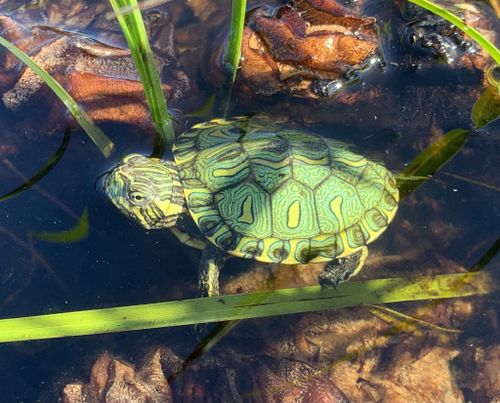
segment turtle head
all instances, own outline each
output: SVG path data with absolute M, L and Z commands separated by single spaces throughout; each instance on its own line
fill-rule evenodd
M 182 186 L 180 182 L 177 167 L 173 162 L 147 157 L 137 154 L 132 154 L 125 157 L 106 177 L 104 183 L 104 189 L 107 196 L 120 211 L 133 219 L 148 229 L 166 228 L 174 226 L 178 218 L 183 212 L 185 203 Z

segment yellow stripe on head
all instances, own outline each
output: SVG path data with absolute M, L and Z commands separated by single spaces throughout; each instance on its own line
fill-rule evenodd
M 123 159 L 121 163 L 111 171 L 106 178 L 104 186 L 106 195 L 121 212 L 129 216 L 148 229 L 157 228 L 166 228 L 174 226 L 178 218 L 183 211 L 185 202 L 177 168 L 173 162 L 152 158 L 148 158 L 138 154 L 131 154 Z

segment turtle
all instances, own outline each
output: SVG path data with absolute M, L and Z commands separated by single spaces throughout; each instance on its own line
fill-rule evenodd
M 173 160 L 149 157 L 131 153 L 106 175 L 103 191 L 117 208 L 147 229 L 169 228 L 182 243 L 203 250 L 199 270 L 199 284 L 202 294 L 211 296 L 219 293 L 218 275 L 228 256 L 252 259 L 262 262 L 290 265 L 325 262 L 325 267 L 317 279 L 322 286 L 335 286 L 357 274 L 362 267 L 368 253 L 367 246 L 381 235 L 395 216 L 398 207 L 399 195 L 394 175 L 382 165 L 349 150 L 345 143 L 301 130 L 286 127 L 259 118 L 237 117 L 229 119 L 215 119 L 195 125 L 177 138 L 172 150 Z

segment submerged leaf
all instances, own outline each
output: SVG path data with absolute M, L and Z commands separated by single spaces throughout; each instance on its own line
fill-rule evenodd
M 71 243 L 78 242 L 86 238 L 89 232 L 89 227 L 88 210 L 89 209 L 85 208 L 83 213 L 76 225 L 71 229 L 59 232 L 38 232 L 32 233 L 32 236 L 37 239 L 49 242 L 60 243 Z
M 0 342 L 7 342 L 86 335 L 167 327 L 272 316 L 360 305 L 463 297 L 488 294 L 493 286 L 489 274 L 485 272 L 460 273 L 420 277 L 412 280 L 407 278 L 392 278 L 350 282 L 339 285 L 338 290 L 316 286 L 220 296 L 139 305 L 70 312 L 0 320 Z
M 71 131 L 69 128 L 65 130 L 63 139 L 61 144 L 56 152 L 42 168 L 32 177 L 20 186 L 0 197 L 0 202 L 7 200 L 15 196 L 28 189 L 38 182 L 50 172 L 57 164 L 60 160 L 64 154 L 66 150 L 70 139 Z
M 478 99 L 474 105 L 472 109 L 472 115 L 471 117 L 475 128 L 479 129 L 500 116 L 500 87 L 489 86 L 481 95 Z
M 458 334 L 462 331 L 456 329 L 437 325 L 428 321 L 414 317 L 384 306 L 368 304 L 370 312 L 381 319 L 387 322 L 392 322 L 396 326 L 402 330 L 420 326 L 430 328 L 441 332 Z
M 59 83 L 29 56 L 0 35 L 0 45 L 5 47 L 39 76 L 64 104 L 75 119 L 106 158 L 110 155 L 114 148 L 114 145 L 108 137 L 98 128 L 90 117 L 85 111 Z
M 456 154 L 463 146 L 468 138 L 469 131 L 461 129 L 455 129 L 446 133 L 419 154 L 402 173 L 397 180 L 401 196 L 404 197 L 413 191 L 425 181 L 430 176 L 434 174 Z M 424 177 L 419 180 L 414 177 Z
M 223 82 L 219 89 L 218 97 L 222 99 L 222 103 L 220 107 L 222 111 L 222 115 L 225 119 L 229 112 L 230 104 L 233 88 L 241 58 L 241 51 L 246 12 L 246 0 L 233 0 L 231 3 L 231 20 L 229 36 L 226 52 L 223 57 L 223 65 L 224 69 L 223 74 Z
M 209 118 L 211 117 L 216 98 L 216 94 L 212 94 L 207 100 L 205 103 L 195 110 L 187 113 L 183 116 L 188 117 L 192 117 Z

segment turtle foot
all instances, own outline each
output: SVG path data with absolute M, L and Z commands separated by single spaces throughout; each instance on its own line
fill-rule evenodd
M 348 281 L 348 280 L 359 272 L 363 266 L 368 253 L 366 246 L 364 248 L 352 255 L 345 258 L 336 259 L 328 263 L 318 277 L 319 285 L 326 287 L 332 287 L 336 289 L 339 283 Z

